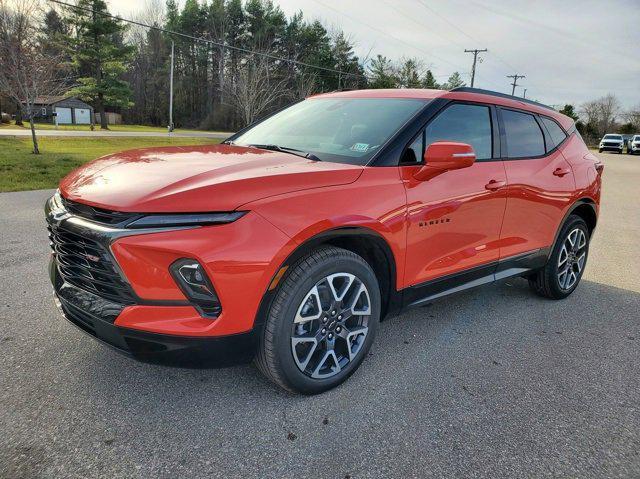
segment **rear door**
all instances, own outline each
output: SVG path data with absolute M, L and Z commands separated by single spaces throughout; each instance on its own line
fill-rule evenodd
M 508 182 L 506 210 L 501 235 L 501 258 L 505 259 L 524 253 L 533 253 L 538 250 L 551 246 L 557 229 L 563 216 L 563 212 L 570 203 L 575 187 L 573 172 L 562 151 L 567 136 L 564 131 L 553 119 L 523 111 L 499 108 L 501 126 L 502 148 L 505 153 L 504 163 Z
M 408 205 L 407 248 L 405 275 L 405 286 L 415 286 L 437 278 L 482 266 L 490 267 L 499 257 L 499 235 L 506 202 L 506 174 L 500 157 L 495 110 L 487 104 L 454 103 L 445 107 L 412 142 L 405 152 L 401 166 L 401 175 L 405 185 Z M 422 164 L 425 147 L 436 141 L 455 141 L 471 144 L 478 158 L 471 167 L 445 172 L 426 181 L 418 181 L 412 176 Z

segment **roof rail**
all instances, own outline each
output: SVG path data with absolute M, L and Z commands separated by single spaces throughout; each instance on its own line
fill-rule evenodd
M 449 91 L 456 92 L 465 92 L 482 94 L 505 98 L 522 102 L 534 105 L 551 110 L 556 111 L 555 109 L 550 106 L 528 99 L 507 94 L 484 89 L 475 88 L 467 87 L 457 87 Z

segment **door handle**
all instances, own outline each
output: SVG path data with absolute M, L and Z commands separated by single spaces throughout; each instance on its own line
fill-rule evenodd
M 485 189 L 492 191 L 495 191 L 506 186 L 506 181 L 502 181 L 492 180 L 490 182 L 485 185 Z
M 568 174 L 571 170 L 568 168 L 557 168 L 557 169 L 553 171 L 553 175 L 560 177 L 562 177 Z

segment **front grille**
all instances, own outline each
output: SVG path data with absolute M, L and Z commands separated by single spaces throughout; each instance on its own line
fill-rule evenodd
M 135 213 L 130 213 L 107 210 L 75 202 L 61 197 L 62 202 L 65 208 L 71 213 L 82 218 L 98 223 L 110 225 L 118 225 L 140 217 L 142 215 Z
M 615 147 L 619 148 L 621 145 L 618 143 L 605 142 L 604 141 L 603 146 L 610 147 Z
M 110 253 L 106 248 L 97 242 L 60 228 L 54 229 L 48 225 L 50 244 L 54 254 L 58 270 L 63 280 L 77 287 L 95 294 L 101 297 L 123 305 L 135 303 L 135 296 L 131 288 L 118 272 Z

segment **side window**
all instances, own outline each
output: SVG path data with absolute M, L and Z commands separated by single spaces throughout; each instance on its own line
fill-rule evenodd
M 423 139 L 424 135 L 424 131 L 423 130 L 413 142 L 405 151 L 402 157 L 401 163 L 406 165 L 417 164 L 423 162 L 424 152 L 424 143 Z
M 508 158 L 522 158 L 540 156 L 545 155 L 545 146 L 543 133 L 538 123 L 533 115 L 509 110 L 501 110 L 505 130 L 508 154 Z
M 566 133 L 562 129 L 554 120 L 544 117 L 540 117 L 542 122 L 547 129 L 551 137 L 552 145 L 549 145 L 548 151 L 554 148 L 564 141 L 566 137 Z
M 426 138 L 425 142 L 427 146 L 436 141 L 452 141 L 470 144 L 474 149 L 477 159 L 492 159 L 492 133 L 490 109 L 486 106 L 462 104 L 454 104 L 438 115 L 426 128 Z

